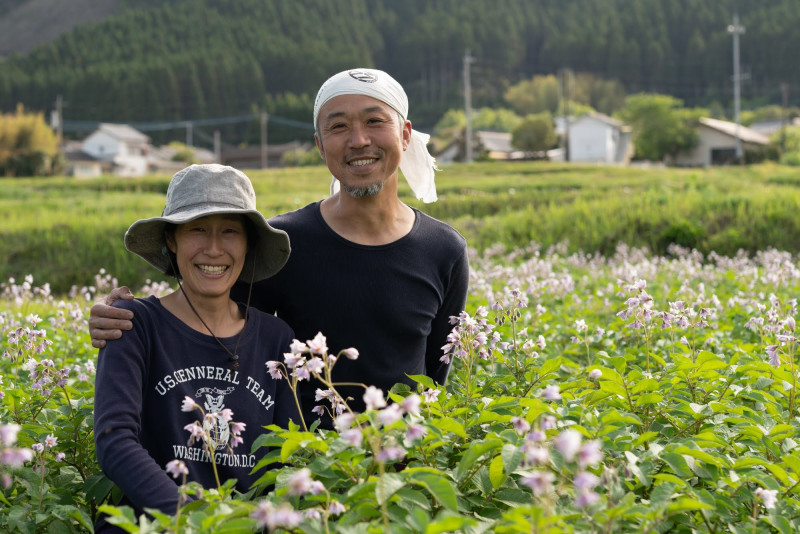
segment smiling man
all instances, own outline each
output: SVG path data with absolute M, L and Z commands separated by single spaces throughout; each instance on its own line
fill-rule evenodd
M 340 359 L 334 370 L 334 380 L 377 386 L 385 391 L 398 382 L 413 384 L 407 375 L 424 374 L 444 384 L 450 367 L 439 359 L 451 327 L 448 317 L 460 314 L 465 305 L 469 272 L 465 239 L 452 228 L 403 203 L 398 196 L 399 174 L 401 170 L 416 196 L 426 202 L 435 201 L 434 162 L 426 147 L 428 136 L 413 130 L 408 117 L 408 99 L 400 84 L 385 72 L 371 69 L 357 69 L 340 72 L 325 82 L 319 90 L 314 106 L 315 141 L 332 175 L 331 196 L 295 211 L 271 218 L 269 224 L 289 234 L 293 250 L 287 264 L 276 276 L 254 284 L 251 305 L 281 317 L 293 328 L 298 339 L 306 341 L 322 331 L 332 354 L 353 346 L 361 353 L 357 360 Z M 90 324 L 95 347 L 119 336 L 130 323 L 114 309 L 100 304 L 93 306 Z M 301 401 L 306 422 L 315 420 L 315 384 L 303 383 Z M 363 410 L 361 387 L 341 388 L 342 393 L 353 398 L 353 409 Z M 233 299 L 246 299 L 247 285 L 234 286 Z

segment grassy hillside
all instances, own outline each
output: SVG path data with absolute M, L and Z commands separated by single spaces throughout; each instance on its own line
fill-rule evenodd
M 409 204 L 452 224 L 480 251 L 495 245 L 524 246 L 534 242 L 544 247 L 563 243 L 571 251 L 612 254 L 619 243 L 644 247 L 663 255 L 671 243 L 732 256 L 740 249 L 751 252 L 771 247 L 800 253 L 800 179 L 792 168 L 770 165 L 744 168 L 690 169 L 641 169 L 537 163 L 514 164 L 488 163 L 447 167 L 437 178 L 440 201 L 427 205 L 408 197 L 409 191 L 404 185 L 402 191 Z M 67 291 L 72 284 L 87 285 L 101 267 L 133 287 L 159 274 L 123 248 L 122 239 L 125 230 L 135 219 L 153 216 L 161 212 L 169 176 L 135 179 L 105 178 L 83 181 L 67 178 L 2 180 L 0 201 L 0 280 L 32 274 L 37 280 L 50 282 L 56 291 Z M 258 206 L 267 216 L 302 206 L 327 195 L 328 173 L 324 167 L 250 172 L 258 197 Z

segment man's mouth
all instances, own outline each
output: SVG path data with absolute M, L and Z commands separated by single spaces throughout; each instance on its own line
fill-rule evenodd
M 369 165 L 377 161 L 377 159 L 375 158 L 362 158 L 364 159 L 359 159 L 348 162 L 348 165 L 354 167 L 361 167 Z

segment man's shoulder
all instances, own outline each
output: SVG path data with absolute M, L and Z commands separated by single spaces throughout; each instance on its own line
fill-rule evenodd
M 291 211 L 279 214 L 272 217 L 268 221 L 271 226 L 286 231 L 299 227 L 304 226 L 308 224 L 315 219 L 319 209 L 319 202 L 313 202 L 301 208 Z
M 462 250 L 466 248 L 466 239 L 454 228 L 448 224 L 418 210 L 416 210 L 419 223 L 419 235 L 428 243 L 437 247 L 447 247 L 451 249 Z

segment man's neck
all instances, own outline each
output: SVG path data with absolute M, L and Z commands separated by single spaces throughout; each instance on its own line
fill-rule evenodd
M 355 243 L 374 246 L 388 244 L 401 238 L 410 232 L 415 220 L 415 213 L 398 198 L 396 187 L 388 186 L 379 193 L 371 197 L 354 198 L 342 190 L 322 202 L 320 208 L 323 219 L 340 236 Z

